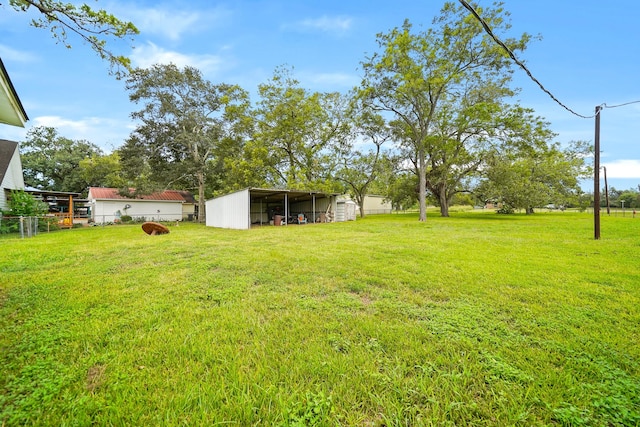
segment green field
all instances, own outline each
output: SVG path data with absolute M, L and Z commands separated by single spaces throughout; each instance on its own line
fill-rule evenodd
M 249 231 L 222 230 L 191 224 L 172 226 L 170 235 L 146 236 L 137 224 L 66 230 L 25 239 L 0 237 L 0 425 L 65 425 L 162 426 L 185 425 L 322 425 L 331 426 L 512 425 L 631 426 L 640 425 L 640 217 L 602 216 L 602 240 L 593 240 L 593 216 L 583 213 L 538 213 L 533 216 L 454 211 L 451 218 L 429 217 L 427 223 L 418 223 L 416 214 L 373 216 L 346 223 L 257 228 Z

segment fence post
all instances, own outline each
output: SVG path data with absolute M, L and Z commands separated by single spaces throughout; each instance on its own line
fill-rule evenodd
M 22 216 L 21 215 L 19 219 L 20 221 L 20 230 L 21 238 L 25 239 L 24 238 L 24 217 Z

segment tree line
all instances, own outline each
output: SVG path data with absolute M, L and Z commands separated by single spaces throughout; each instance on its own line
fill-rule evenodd
M 377 35 L 378 51 L 361 61 L 362 83 L 348 92 L 315 92 L 301 86 L 292 67 L 278 66 L 270 79 L 258 86 L 258 101 L 251 102 L 248 91 L 238 85 L 208 82 L 197 68 L 158 64 L 146 69 L 132 69 L 126 74 L 125 87 L 136 110 L 131 115 L 137 126 L 121 146 L 108 155 L 88 141 L 74 141 L 59 135 L 54 128 L 38 127 L 31 129 L 21 146 L 26 185 L 43 189 L 82 192 L 89 186 L 115 187 L 127 192 L 146 193 L 165 188 L 185 189 L 196 193 L 203 221 L 205 199 L 245 187 L 291 188 L 350 193 L 362 207 L 365 194 L 383 194 L 397 208 L 417 206 L 424 222 L 428 202 L 438 205 L 442 216 L 449 216 L 449 205 L 461 199 L 475 204 L 491 201 L 532 214 L 534 208 L 552 204 L 565 206 L 577 203 L 582 194 L 578 182 L 591 173 L 585 161 L 592 149 L 581 140 L 564 147 L 555 141 L 549 123 L 516 100 L 518 90 L 512 87 L 512 64 L 506 53 L 485 34 L 481 25 L 463 7 L 448 1 L 427 30 L 416 30 L 408 20 L 401 26 Z M 499 2 L 480 11 L 496 34 L 505 34 L 509 31 L 508 13 Z M 525 51 L 532 38 L 528 33 L 516 38 L 502 38 L 513 52 Z

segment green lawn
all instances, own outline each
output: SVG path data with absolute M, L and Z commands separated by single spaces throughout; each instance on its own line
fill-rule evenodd
M 373 216 L 349 223 L 260 228 L 247 231 L 224 230 L 189 224 L 172 227 L 169 235 L 146 236 L 138 224 L 66 230 L 24 239 L 0 237 L 0 425 L 165 425 L 324 425 L 328 426 L 513 425 L 631 426 L 640 425 L 640 218 L 602 216 L 602 240 L 593 240 L 593 217 L 587 214 L 565 212 L 507 216 L 478 212 L 453 212 L 451 219 L 430 216 L 426 224 L 417 222 L 417 214 Z

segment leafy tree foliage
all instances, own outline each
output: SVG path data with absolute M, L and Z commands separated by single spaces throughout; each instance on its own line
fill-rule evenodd
M 127 79 L 127 88 L 132 102 L 144 104 L 142 109 L 132 114 L 133 118 L 142 121 L 119 152 L 127 164 L 140 174 L 148 174 L 152 178 L 146 181 L 159 183 L 166 187 L 198 188 L 199 220 L 205 221 L 205 185 L 207 176 L 211 171 L 219 149 L 240 140 L 247 129 L 246 115 L 249 107 L 248 93 L 237 85 L 214 84 L 204 79 L 199 70 L 192 67 L 179 68 L 171 63 L 170 65 L 155 65 L 148 69 L 134 69 Z
M 508 88 L 511 64 L 501 49 L 488 39 L 481 26 L 463 7 L 447 1 L 432 28 L 416 34 L 408 21 L 386 34 L 378 34 L 378 41 L 381 51 L 370 57 L 362 64 L 365 74 L 360 93 L 372 109 L 392 113 L 397 137 L 404 149 L 408 160 L 413 163 L 419 183 L 420 221 L 426 220 L 427 187 L 438 196 L 444 217 L 448 215 L 448 202 L 462 179 L 477 170 L 487 142 L 501 125 L 495 121 L 504 119 L 502 99 L 513 94 Z M 494 31 L 501 32 L 510 28 L 505 19 L 507 15 L 499 3 L 493 8 L 483 9 L 483 15 Z M 524 50 L 531 37 L 525 34 L 518 39 L 508 38 L 504 42 L 514 51 Z
M 82 177 L 89 187 L 106 187 L 119 188 L 124 187 L 125 181 L 122 175 L 122 167 L 119 154 L 117 151 L 108 155 L 93 154 L 92 156 L 81 160 L 79 166 Z
M 90 142 L 82 140 L 76 141 L 60 136 L 55 128 L 49 127 L 34 127 L 26 134 L 26 139 L 21 145 L 21 156 L 25 181 L 27 186 L 45 190 L 71 192 L 84 192 L 88 184 L 79 166 L 83 159 L 102 155 L 100 148 Z
M 569 204 L 578 202 L 578 198 L 582 192 L 579 185 L 580 179 L 588 177 L 590 172 L 585 163 L 585 159 L 590 149 L 585 143 L 578 142 L 563 150 L 559 144 L 542 145 L 535 148 L 529 147 L 504 153 L 495 153 L 486 164 L 486 179 L 479 186 L 478 191 L 484 198 L 502 202 L 507 208 L 516 209 L 524 209 L 528 215 L 534 212 L 534 208 L 548 205 L 565 206 Z
M 364 200 L 372 185 L 384 170 L 385 163 L 391 160 L 383 149 L 383 145 L 391 140 L 392 136 L 391 129 L 381 115 L 375 113 L 368 109 L 362 109 L 358 103 L 354 102 L 350 114 L 353 128 L 352 137 L 345 139 L 341 139 L 335 147 L 335 153 L 338 164 L 335 175 L 336 180 L 343 182 L 351 196 L 355 198 L 356 202 L 360 207 L 361 218 L 365 216 L 364 207 Z
M 614 187 L 610 187 L 608 191 L 609 195 L 609 201 L 610 207 L 621 207 L 623 200 L 625 208 L 640 208 L 640 185 L 637 189 L 631 188 L 627 190 L 619 190 Z M 603 193 L 601 196 L 601 205 L 606 207 L 606 200 L 603 189 Z
M 101 9 L 95 10 L 86 4 L 78 5 L 51 0 L 9 0 L 9 4 L 15 11 L 22 12 L 36 10 L 41 14 L 38 19 L 34 18 L 31 23 L 34 27 L 49 29 L 54 39 L 64 44 L 66 48 L 72 48 L 67 35 L 72 33 L 77 35 L 93 49 L 103 60 L 107 60 L 117 75 L 121 75 L 122 69 L 128 70 L 130 66 L 130 61 L 127 57 L 113 53 L 107 46 L 107 38 L 120 39 L 133 36 L 139 33 L 138 29 L 130 22 L 121 21 L 113 15 Z
M 47 204 L 37 199 L 32 195 L 22 190 L 12 190 L 8 202 L 9 211 L 1 212 L 9 216 L 36 216 L 45 214 L 48 212 L 48 208 Z
M 414 172 L 405 170 L 401 170 L 388 177 L 390 178 L 386 183 L 385 190 L 378 192 L 384 195 L 391 203 L 394 210 L 404 210 L 417 207 L 418 201 L 418 178 Z
M 276 70 L 271 80 L 259 86 L 259 99 L 256 114 L 256 130 L 253 141 L 246 146 L 244 159 L 249 160 L 244 166 L 260 172 L 264 183 L 278 187 L 326 189 L 334 187 L 330 177 L 333 166 L 330 148 L 347 137 L 349 130 L 348 120 L 346 114 L 348 103 L 346 97 L 337 93 L 312 93 L 301 87 L 288 69 L 280 67 Z

